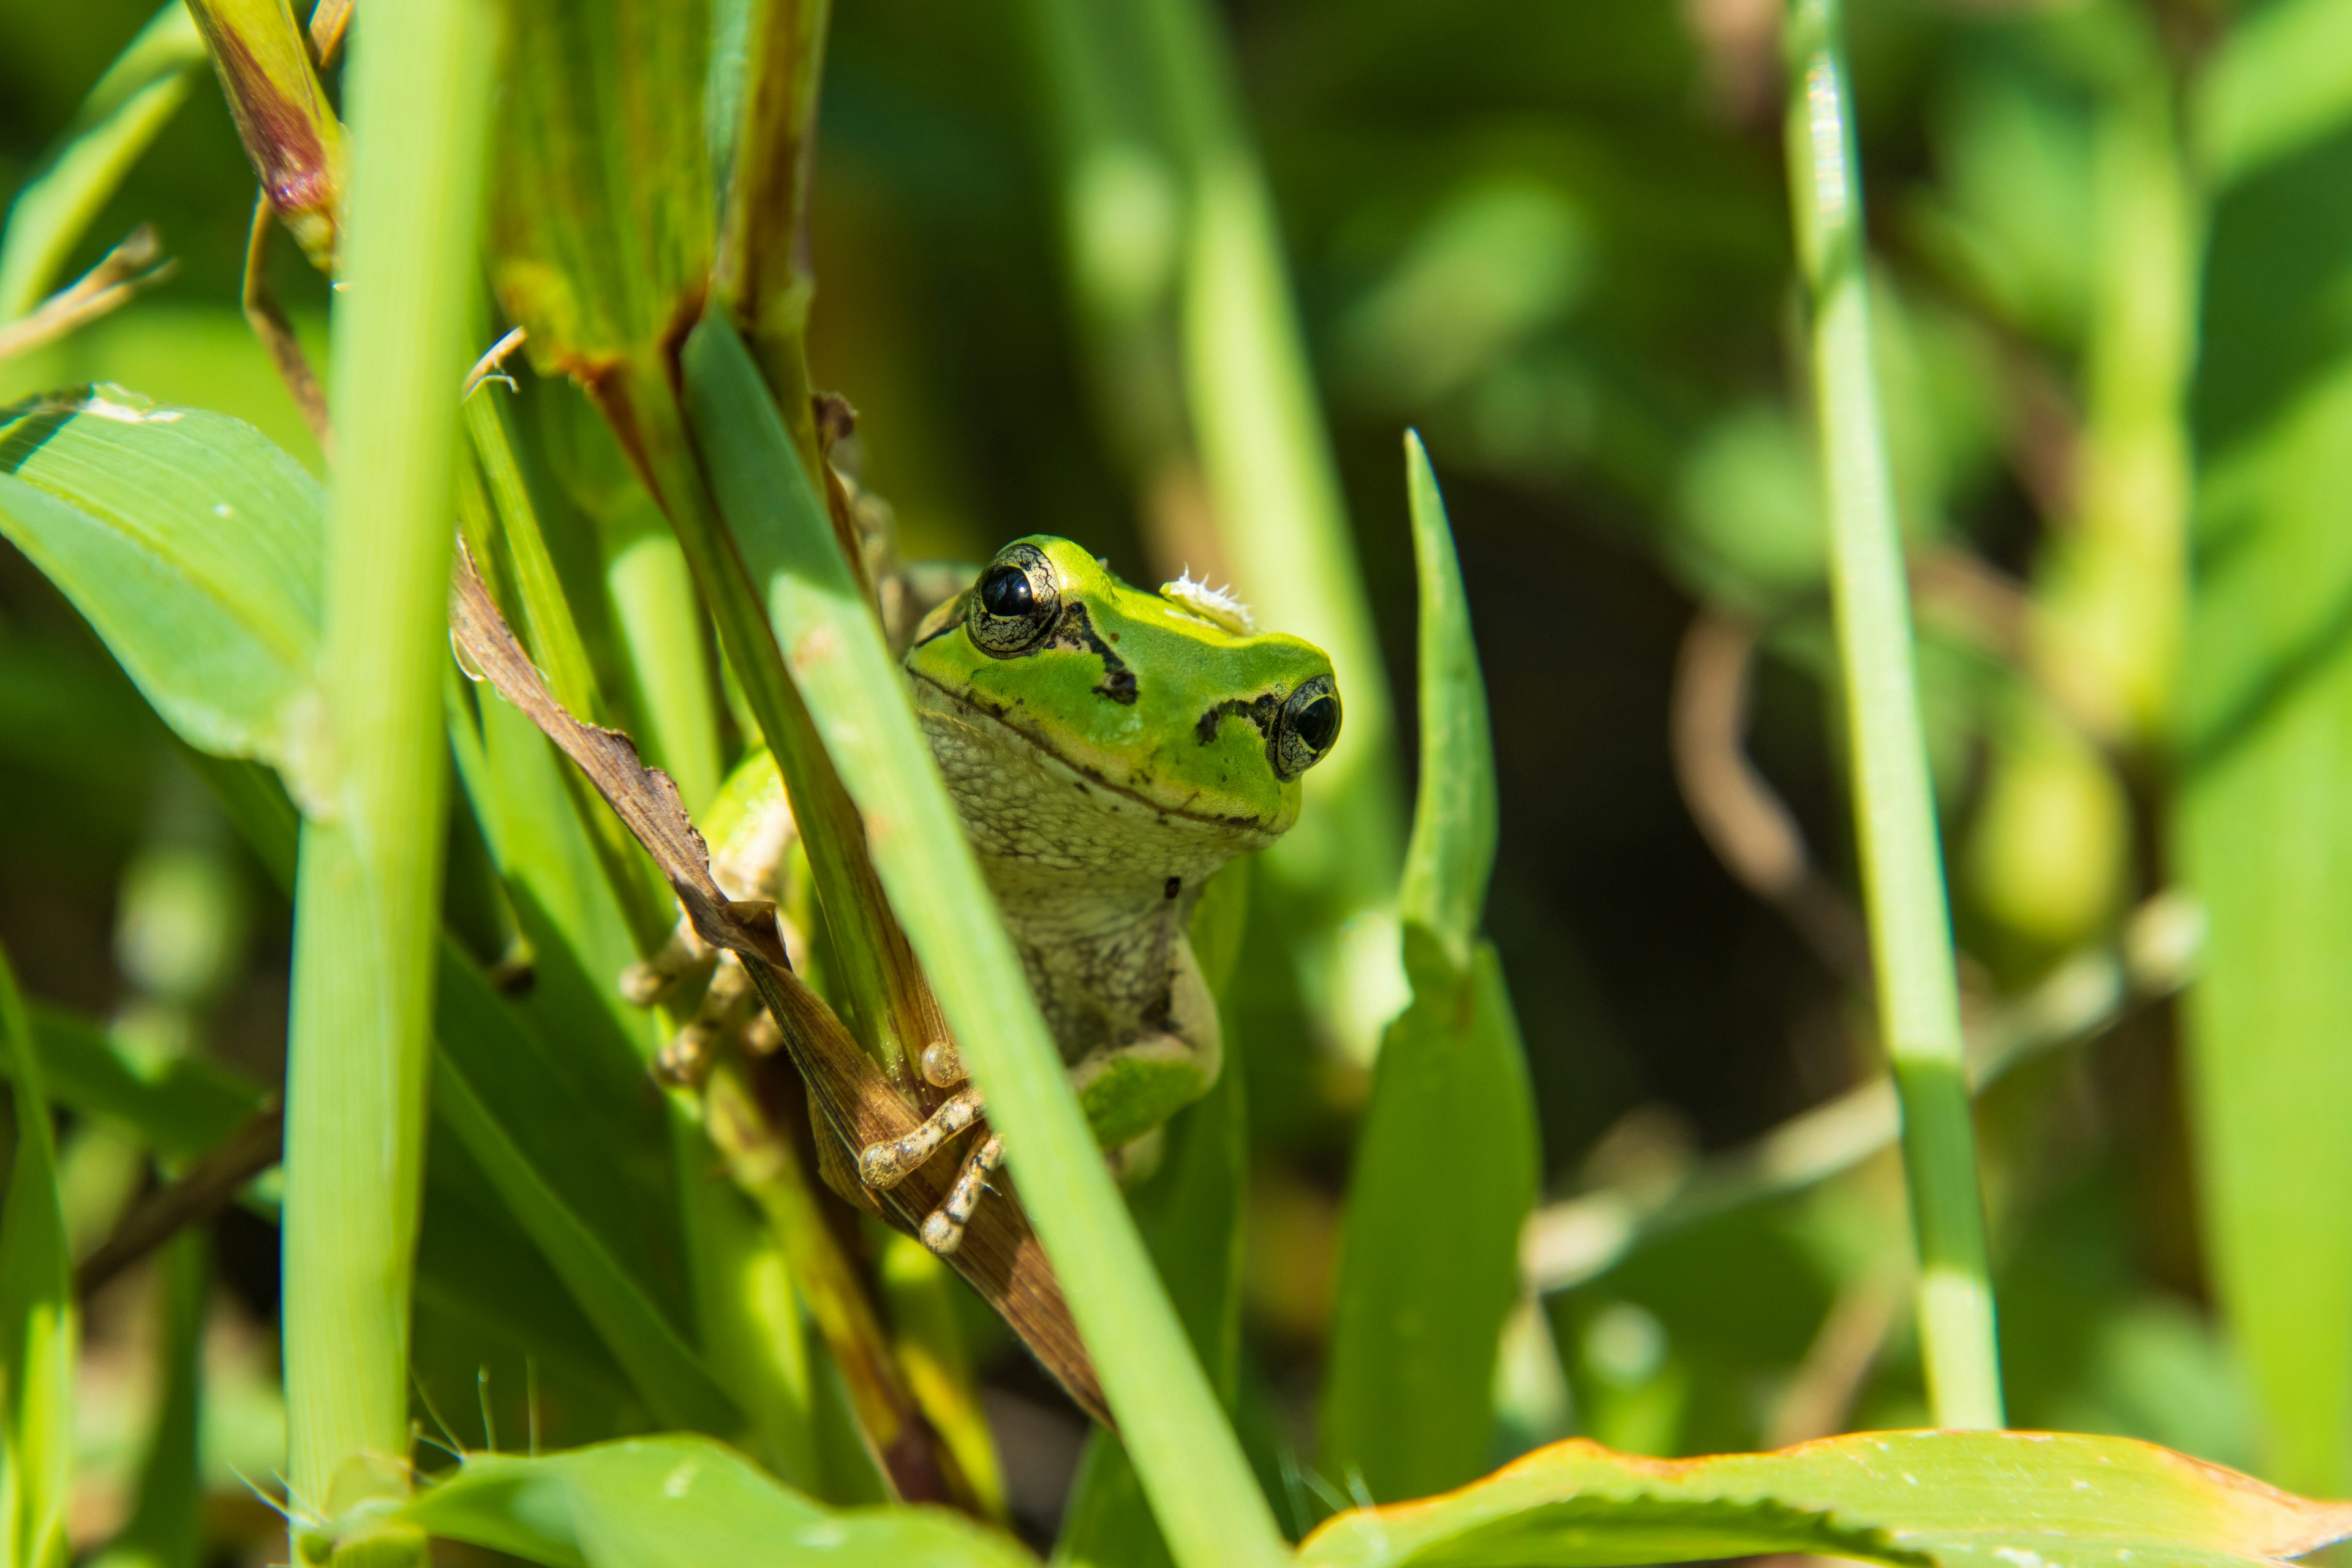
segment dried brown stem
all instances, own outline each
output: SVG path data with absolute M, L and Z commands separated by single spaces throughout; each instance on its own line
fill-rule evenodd
M 333 432 L 326 395 L 266 274 L 268 248 L 277 216 L 265 194 L 257 203 L 250 228 L 243 278 L 242 302 L 245 317 L 268 353 L 274 368 L 331 465 L 334 459 Z
M 75 1281 L 77 1295 L 86 1301 L 121 1272 L 189 1226 L 203 1224 L 226 1206 L 247 1183 L 279 1161 L 283 1132 L 283 1108 L 274 1103 L 247 1119 L 177 1178 L 148 1193 L 131 1208 L 106 1240 L 77 1267 Z
M 453 572 L 452 629 L 466 656 L 499 693 L 524 711 L 580 767 L 664 872 L 702 940 L 740 954 L 809 1091 L 821 1138 L 834 1141 L 829 1166 L 875 1143 L 895 1141 L 919 1126 L 922 1117 L 889 1083 L 829 1005 L 793 973 L 768 902 L 729 900 L 711 874 L 706 844 L 688 818 L 669 776 L 642 764 L 628 736 L 580 722 L 553 699 L 461 552 Z M 982 1205 L 950 1264 L 1006 1321 L 1081 1407 L 1108 1426 L 1108 1411 L 1091 1363 L 1049 1265 L 1006 1181 L 1002 1201 Z M 911 1235 L 950 1193 L 954 1163 L 941 1159 L 916 1172 L 887 1194 L 870 1194 L 888 1222 Z
M 114 310 L 142 289 L 165 279 L 177 268 L 173 260 L 159 259 L 160 245 L 152 227 L 142 224 L 81 278 L 47 299 L 26 316 L 0 329 L 0 362 L 34 350 Z
M 1722 611 L 1702 610 L 1686 632 L 1677 664 L 1672 703 L 1672 749 L 1677 780 L 1693 818 L 1726 868 L 1759 897 L 1780 908 L 1830 968 L 1856 985 L 1869 984 L 1869 954 L 1863 922 L 1844 896 L 1811 865 L 1801 830 L 1784 803 L 1749 761 L 1744 748 L 1749 684 L 1756 647 L 1756 630 L 1742 618 Z
M 308 23 L 307 37 L 313 61 L 318 68 L 324 69 L 333 64 L 341 48 L 353 9 L 353 0 L 318 0 Z

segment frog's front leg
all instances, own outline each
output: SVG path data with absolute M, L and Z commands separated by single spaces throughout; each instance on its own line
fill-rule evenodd
M 1214 1003 L 1188 947 L 1179 946 L 1165 1016 L 1166 1026 L 1091 1053 L 1070 1069 L 1071 1081 L 1098 1144 L 1113 1152 L 1150 1133 L 1213 1085 L 1222 1065 L 1222 1039 Z M 919 1127 L 901 1138 L 868 1146 L 859 1154 L 859 1175 L 870 1187 L 893 1187 L 985 1113 L 979 1089 L 966 1083 Z M 955 1252 L 988 1179 L 1003 1160 L 1002 1139 L 990 1132 L 970 1151 L 949 1197 L 923 1221 L 921 1237 L 935 1253 Z M 965 1081 L 962 1063 L 953 1046 L 941 1041 L 926 1049 L 920 1063 L 926 1079 L 941 1089 Z

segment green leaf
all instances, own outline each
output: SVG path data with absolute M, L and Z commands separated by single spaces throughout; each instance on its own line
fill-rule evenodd
M 1518 1292 L 1518 1233 L 1534 1202 L 1538 1176 L 1538 1137 L 1519 1034 L 1493 947 L 1481 942 L 1468 983 L 1456 983 L 1429 945 L 1408 940 L 1417 999 L 1384 1037 L 1349 1187 L 1336 1311 L 1321 1421 L 1320 1469 L 1343 1485 L 1360 1479 L 1376 1500 L 1412 1497 L 1467 1481 L 1488 1461 L 1493 1426 L 1492 1375 L 1502 1325 Z
M 422 1491 L 397 1517 L 435 1535 L 480 1545 L 555 1568 L 698 1568 L 719 1563 L 887 1565 L 891 1568 L 1013 1568 L 1035 1562 L 1015 1544 L 960 1516 L 928 1508 L 829 1510 L 784 1488 L 732 1450 L 703 1437 L 667 1436 L 617 1442 L 533 1458 L 485 1455 L 468 1458 L 450 1478 Z
M 0 413 L 0 529 L 79 609 L 158 712 L 193 747 L 217 755 L 259 758 L 279 767 L 300 794 L 317 710 L 311 686 L 321 612 L 321 493 L 316 481 L 255 429 L 220 414 L 159 407 L 118 388 L 100 386 L 68 396 L 32 400 Z
M 161 1253 L 162 1289 L 155 1292 L 163 1363 L 162 1395 L 141 1468 L 137 1502 L 131 1520 L 94 1563 L 92 1568 L 196 1568 L 202 1555 L 201 1511 L 204 1500 L 200 1436 L 204 1331 L 211 1282 L 208 1233 L 192 1228 L 173 1237 Z
M 1209 1091 L 1170 1127 L 1167 1163 L 1132 1196 L 1138 1219 L 1181 1320 L 1228 1410 L 1234 1401 L 1240 1344 L 1243 1204 L 1247 1184 L 1248 1146 L 1243 1071 L 1224 1071 Z M 1069 1568 L 1145 1568 L 1171 1562 L 1126 1451 L 1113 1433 L 1092 1432 L 1067 1503 L 1053 1561 Z M 1247 865 L 1240 861 L 1216 879 L 1227 891 L 1213 901 L 1206 896 L 1195 912 L 1194 931 L 1202 931 L 1204 912 L 1237 914 L 1245 883 L 1230 873 Z
M 2265 1474 L 2302 1489 L 2336 1491 L 2352 1481 L 2352 1346 L 2341 1330 L 2352 1314 L 2352 1148 L 2339 1133 L 2352 1111 L 2352 972 L 2342 960 L 2352 937 L 2352 897 L 2338 871 L 2352 846 L 2352 542 L 2331 500 L 2352 482 L 2352 329 L 2339 305 L 2352 281 L 2352 224 L 2331 199 L 2352 132 L 2346 128 L 2238 180 L 2212 209 L 2194 417 L 2200 490 L 2194 523 L 2192 595 L 2182 678 L 2178 861 L 2210 921 L 2202 978 L 2188 997 L 2189 1067 L 2208 1257 L 2263 1416 Z
M 54 285 L 66 259 L 133 164 L 184 100 L 195 73 L 206 58 L 204 44 L 181 0 L 168 0 L 100 78 L 37 173 L 25 183 L 10 205 L 5 235 L 0 237 L 0 325 L 27 313 Z
M 270 205 L 321 271 L 332 271 L 342 211 L 343 160 L 341 128 L 311 65 L 309 40 L 286 0 L 186 0 L 212 54 L 239 136 Z
M 726 1433 L 741 1424 L 737 1409 L 658 1306 L 617 1259 L 584 1215 L 604 1213 L 627 1201 L 627 1193 L 605 1168 L 603 1182 L 573 1168 L 567 1192 L 525 1152 L 512 1119 L 501 1121 L 469 1079 L 468 1073 L 497 1073 L 499 1061 L 528 1053 L 514 1021 L 502 1014 L 485 981 L 444 943 L 436 1024 L 444 1046 L 435 1059 L 434 1110 L 465 1144 L 499 1195 L 569 1289 L 659 1421 Z M 521 1124 L 579 1123 L 578 1113 L 566 1114 L 562 1095 L 542 1079 L 538 1114 Z
M 15 1116 L 15 1149 L 5 1206 L 0 1206 L 0 1552 L 21 1568 L 50 1568 L 69 1559 L 66 1528 L 73 1446 L 72 1404 L 77 1318 L 64 1217 L 58 1192 L 50 1110 L 26 1013 L 11 968 L 0 954 L 0 1051 L 7 1058 Z
M 2352 6 L 2344 0 L 2284 0 L 2242 12 L 2202 72 L 2194 99 L 2197 138 L 2209 177 L 2221 188 L 2323 140 L 2352 117 Z
M 1467 971 L 1494 862 L 1498 827 L 1494 758 L 1486 700 L 1462 579 L 1444 504 L 1429 459 L 1417 434 L 1407 432 L 1404 443 L 1421 605 L 1419 634 L 1421 775 L 1399 902 L 1402 920 L 1421 925 L 1443 944 L 1457 971 Z
M 713 196 L 702 110 L 709 24 L 705 5 L 626 0 L 505 0 L 512 36 L 530 43 L 516 50 L 506 74 L 496 142 L 498 167 L 490 224 L 492 280 L 508 315 L 527 329 L 529 352 L 540 371 L 577 374 L 600 396 L 615 364 L 649 358 L 686 324 L 707 286 L 713 237 Z
M 1518 1236 L 1540 1177 L 1538 1135 L 1523 1050 L 1497 959 L 1476 934 L 1497 833 L 1493 762 L 1484 688 L 1444 505 L 1418 437 L 1405 437 L 1420 585 L 1421 784 L 1401 903 L 1413 1004 L 1386 1032 L 1351 1174 L 1341 1249 L 1341 1271 L 1322 1413 L 1320 1466 L 1327 1475 L 1391 1500 L 1466 1482 L 1487 1462 L 1493 1426 L 1492 1375 L 1502 1324 L 1518 1293 Z
M 36 1003 L 29 1009 L 35 1046 L 47 1089 L 58 1102 L 75 1110 L 117 1121 L 167 1162 L 190 1158 L 215 1145 L 268 1099 L 267 1087 L 192 1055 L 175 1057 L 150 1070 L 122 1054 L 101 1025 L 63 1010 Z
M 1580 1439 L 1551 1446 L 1449 1496 L 1383 1509 L 1354 1510 L 1328 1521 L 1300 1548 L 1300 1568 L 1572 1568 L 1801 1552 L 1919 1568 L 1977 1563 L 1991 1568 L 2100 1568 L 2249 1563 L 2299 1555 L 2352 1533 L 2352 1505 L 2314 1502 L 2275 1491 L 2247 1477 L 2133 1439 L 2048 1434 L 1914 1432 L 1853 1434 L 1771 1453 L 1664 1461 L 1620 1454 Z

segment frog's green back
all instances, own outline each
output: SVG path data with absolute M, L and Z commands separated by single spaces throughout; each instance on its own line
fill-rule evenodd
M 1269 835 L 1286 830 L 1298 812 L 1298 774 L 1327 752 L 1338 735 L 1339 700 L 1328 656 L 1295 636 L 1234 629 L 1204 608 L 1127 585 L 1076 543 L 1041 534 L 1005 546 L 971 590 L 933 612 L 905 657 L 910 673 L 1012 730 L 1049 755 L 1165 810 Z

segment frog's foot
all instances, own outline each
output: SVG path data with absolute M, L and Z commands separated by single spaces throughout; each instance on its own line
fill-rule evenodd
M 1002 1136 L 992 1133 L 981 1140 L 968 1155 L 946 1200 L 923 1221 L 919 1237 L 929 1250 L 942 1257 L 957 1252 L 962 1243 L 965 1229 L 987 1185 L 987 1179 L 1003 1164 L 1003 1150 Z
M 682 913 L 666 945 L 655 954 L 626 968 L 620 976 L 619 988 L 624 998 L 636 1007 L 651 1007 L 663 1000 L 685 979 L 712 963 L 713 950 L 702 941 Z
M 730 1033 L 740 1033 L 749 1047 L 758 1049 L 750 1026 L 756 1010 L 760 1018 L 766 1018 L 748 973 L 734 953 L 722 952 L 695 1016 L 656 1054 L 655 1071 L 663 1081 L 676 1087 L 694 1087 L 702 1082 L 717 1055 L 719 1044 Z
M 858 1175 L 866 1186 L 878 1189 L 892 1188 L 931 1158 L 944 1143 L 970 1127 L 984 1111 L 984 1103 L 977 1088 L 966 1087 L 950 1098 L 919 1127 L 898 1139 L 867 1146 L 859 1152 Z
M 925 1080 L 936 1088 L 950 1089 L 967 1081 L 969 1075 L 962 1062 L 959 1049 L 951 1040 L 931 1042 L 920 1055 L 920 1069 Z

